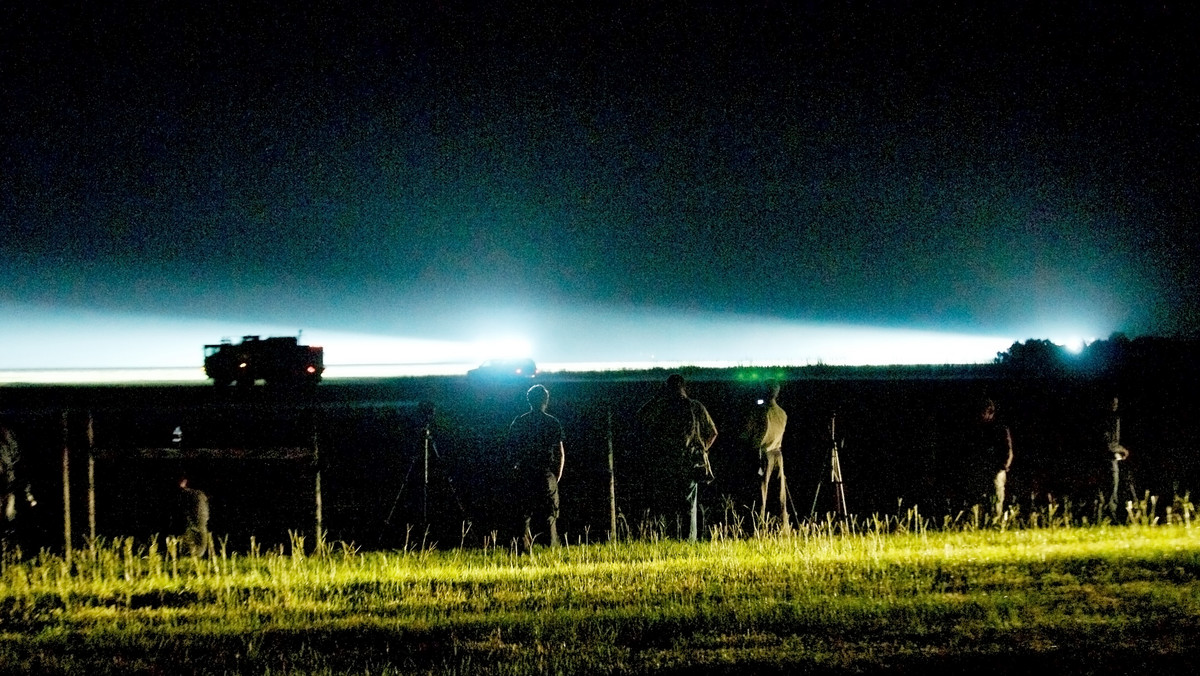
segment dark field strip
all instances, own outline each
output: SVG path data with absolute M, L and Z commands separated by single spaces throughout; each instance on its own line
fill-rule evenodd
M 138 635 L 46 632 L 37 637 L 19 640 L 6 634 L 0 647 L 0 668 L 6 673 L 433 673 L 675 673 L 698 669 L 720 673 L 854 673 L 884 671 L 892 673 L 951 672 L 1011 673 L 1012 669 L 1065 669 L 1069 673 L 1132 673 L 1146 668 L 1156 673 L 1183 673 L 1199 654 L 1194 638 L 1200 625 L 1194 617 L 1082 627 L 1049 627 L 973 630 L 965 626 L 919 631 L 890 630 L 885 626 L 832 626 L 778 622 L 728 634 L 714 616 L 698 621 L 615 622 L 605 617 L 559 618 L 560 627 L 532 627 L 521 622 L 459 626 L 450 631 L 357 626 L 339 628 L 269 629 L 251 633 L 151 632 Z

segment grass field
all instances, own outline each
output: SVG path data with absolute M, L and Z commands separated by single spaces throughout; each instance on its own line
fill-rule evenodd
M 175 540 L 107 542 L 75 553 L 71 562 L 46 554 L 23 561 L 7 556 L 0 578 L 0 669 L 7 673 L 634 673 L 951 672 L 1000 673 L 1022 668 L 1069 673 L 1191 672 L 1200 620 L 1200 532 L 1191 523 L 1003 528 L 931 527 L 911 512 L 907 518 L 845 523 L 830 519 L 802 525 L 789 536 L 735 537 L 717 530 L 712 540 L 693 545 L 669 540 L 587 544 L 572 536 L 567 547 L 521 555 L 468 532 L 463 549 L 360 552 L 350 545 L 303 542 L 271 551 L 217 546 L 215 554 L 199 561 L 177 555 Z

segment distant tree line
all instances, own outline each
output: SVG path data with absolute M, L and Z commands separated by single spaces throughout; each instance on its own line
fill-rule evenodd
M 1077 353 L 1046 339 L 1030 339 L 1023 342 L 1017 341 L 1006 351 L 998 353 L 994 361 L 1006 375 L 1016 377 L 1055 377 L 1074 376 L 1109 378 L 1141 378 L 1159 376 L 1179 377 L 1194 372 L 1200 364 L 1200 340 L 1153 337 L 1128 338 L 1124 333 L 1114 333 L 1107 339 L 1097 340 L 1087 344 Z

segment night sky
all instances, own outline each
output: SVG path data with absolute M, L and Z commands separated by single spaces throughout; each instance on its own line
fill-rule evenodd
M 1070 330 L 1079 335 L 1197 335 L 1197 161 L 1200 156 L 1199 24 L 1193 3 L 993 3 L 855 3 L 856 9 L 828 9 L 825 3 L 536 3 L 380 3 L 385 9 L 289 2 L 111 3 L 7 3 L 0 11 L 0 187 L 0 306 L 35 311 L 253 322 L 394 336 L 454 339 L 494 322 L 536 327 L 540 347 L 554 357 L 578 359 L 621 336 L 605 336 L 606 317 L 671 317 L 702 341 L 705 318 L 902 328 L 1034 338 Z

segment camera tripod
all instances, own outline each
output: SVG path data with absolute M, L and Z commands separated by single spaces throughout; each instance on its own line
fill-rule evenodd
M 423 401 L 420 408 L 424 418 L 422 433 L 422 453 L 414 456 L 408 467 L 401 485 L 393 501 L 380 533 L 379 539 L 380 543 L 392 527 L 392 520 L 404 496 L 414 469 L 419 460 L 422 464 L 421 475 L 421 494 L 420 501 L 421 523 L 429 525 L 428 515 L 429 501 L 431 455 L 440 462 L 442 459 L 432 434 L 433 405 Z M 446 485 L 455 504 L 459 510 L 460 516 L 465 517 L 466 511 L 454 487 L 452 478 L 445 476 Z
M 829 466 L 829 483 L 833 491 L 834 501 L 834 511 L 839 516 L 844 518 L 848 514 L 839 455 L 839 450 L 844 447 L 844 440 L 838 441 L 836 434 L 836 414 L 831 417 L 830 428 L 832 445 Z M 822 479 L 817 485 L 814 495 L 811 513 L 815 517 L 822 484 L 826 482 Z

